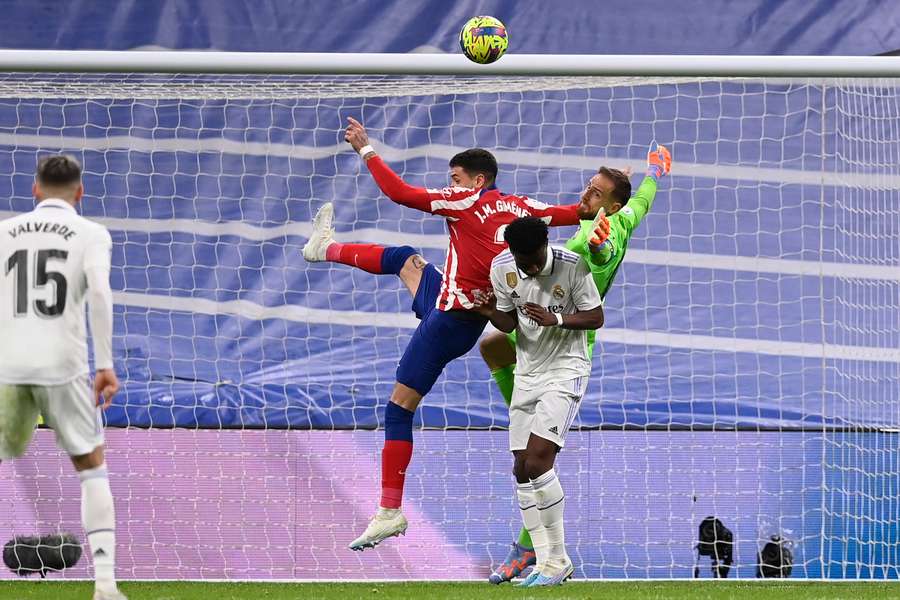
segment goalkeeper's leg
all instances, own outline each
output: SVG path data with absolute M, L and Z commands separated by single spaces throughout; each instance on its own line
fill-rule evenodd
M 511 403 L 514 386 L 514 369 L 516 361 L 515 347 L 516 337 L 515 332 L 507 334 L 498 331 L 486 335 L 481 341 L 479 347 L 482 357 L 490 371 L 492 376 L 496 383 L 507 406 Z
M 417 294 L 423 273 L 428 263 L 410 246 L 393 247 L 376 244 L 343 244 L 334 240 L 333 217 L 333 205 L 327 202 L 317 213 L 313 222 L 313 231 L 302 251 L 304 258 L 309 262 L 333 262 L 348 265 L 376 275 L 386 274 L 398 276 L 414 298 Z

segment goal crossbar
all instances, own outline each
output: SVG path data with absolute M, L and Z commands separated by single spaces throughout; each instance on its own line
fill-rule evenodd
M 462 54 L 372 53 L 299 53 L 168 51 L 102 51 L 0 50 L 0 72 L 88 72 L 258 74 L 346 74 L 510 76 L 515 75 L 616 76 L 801 77 L 900 77 L 900 56 L 735 56 L 713 55 L 579 55 L 511 54 L 494 64 L 482 65 L 468 61 Z

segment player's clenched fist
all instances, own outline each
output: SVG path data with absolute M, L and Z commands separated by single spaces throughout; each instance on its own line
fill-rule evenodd
M 597 216 L 593 225 L 592 234 L 589 240 L 589 248 L 592 253 L 599 252 L 608 239 L 610 234 L 610 223 L 602 207 Z
M 651 150 L 648 154 L 648 170 L 647 175 L 658 179 L 664 175 L 670 174 L 672 160 L 670 152 L 664 146 L 658 145 L 655 150 Z
M 351 145 L 354 150 L 358 152 L 361 149 L 369 144 L 367 133 L 363 125 L 358 121 L 352 117 L 347 117 L 348 123 L 349 123 L 345 131 L 344 139 Z
M 476 312 L 480 313 L 486 316 L 490 315 L 496 309 L 496 298 L 492 289 L 483 290 L 475 289 L 472 290 L 473 298 L 473 306 Z

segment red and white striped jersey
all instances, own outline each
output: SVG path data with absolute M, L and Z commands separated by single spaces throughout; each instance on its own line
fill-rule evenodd
M 533 216 L 541 218 L 551 226 L 578 225 L 577 204 L 562 206 L 551 206 L 524 196 L 503 194 L 494 187 L 480 190 L 456 187 L 433 189 L 410 186 L 388 167 L 380 157 L 374 156 L 365 162 L 380 188 L 390 199 L 398 204 L 447 218 L 450 241 L 436 307 L 441 310 L 473 309 L 473 290 L 490 290 L 490 269 L 493 258 L 507 247 L 503 235 L 506 226 L 518 217 Z

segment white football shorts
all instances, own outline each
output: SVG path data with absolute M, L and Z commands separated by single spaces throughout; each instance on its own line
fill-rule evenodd
M 39 414 L 43 416 L 46 425 L 54 430 L 58 446 L 71 456 L 87 455 L 104 443 L 104 433 L 100 414 L 101 410 L 94 402 L 92 388 L 88 377 L 82 376 L 66 384 L 51 386 L 0 384 L 0 459 L 8 459 L 20 456 L 25 452 L 35 429 Z
M 562 449 L 568 431 L 576 416 L 587 385 L 588 376 L 574 379 L 561 381 L 548 386 L 525 390 L 515 387 L 510 407 L 510 424 L 509 428 L 510 450 L 525 450 L 530 436 L 532 434 L 551 441 Z

